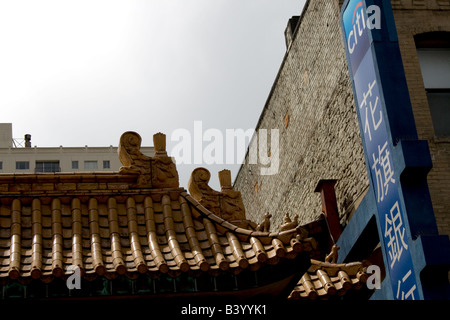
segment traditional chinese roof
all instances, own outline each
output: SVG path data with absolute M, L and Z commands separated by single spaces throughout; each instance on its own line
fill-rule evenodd
M 80 268 L 83 281 L 94 281 L 99 278 L 110 280 L 118 279 L 124 276 L 130 279 L 140 279 L 145 275 L 143 292 L 154 294 L 162 292 L 153 281 L 187 275 L 189 283 L 197 290 L 196 278 L 204 274 L 215 277 L 225 274 L 238 275 L 246 270 L 256 271 L 265 266 L 277 266 L 292 261 L 296 272 L 304 272 L 309 265 L 308 253 L 313 247 L 307 229 L 297 226 L 297 222 L 288 220 L 279 232 L 269 232 L 269 224 L 258 225 L 245 219 L 245 213 L 239 192 L 232 190 L 230 172 L 226 170 L 221 173 L 222 192 L 217 192 L 207 186 L 209 172 L 202 168 L 193 173 L 189 185 L 192 195 L 178 185 L 178 174 L 174 163 L 165 151 L 165 135 L 159 134 L 154 136 L 156 154 L 151 159 L 139 152 L 141 138 L 137 133 L 127 132 L 120 138 L 119 157 L 124 165 L 119 172 L 109 173 L 0 174 L 0 282 L 5 292 L 19 284 L 29 287 L 20 294 L 33 296 L 33 287 L 41 288 L 37 283 L 48 284 L 64 280 L 71 274 L 69 270 L 72 265 Z M 100 291 L 109 290 L 105 285 Z M 210 286 L 206 285 L 206 291 L 210 290 Z M 286 270 L 293 270 L 287 265 Z
M 256 268 L 262 263 L 275 264 L 281 257 L 293 257 L 302 250 L 303 244 L 294 237 L 285 241 L 280 233 L 260 232 L 239 228 L 220 218 L 211 214 L 194 199 L 183 190 L 168 190 L 144 195 L 132 195 L 110 196 L 106 195 L 52 196 L 29 198 L 2 199 L 0 218 L 1 227 L 0 242 L 1 257 L 0 278 L 8 277 L 12 279 L 31 277 L 49 282 L 51 277 L 61 277 L 69 265 L 79 265 L 86 274 L 106 275 L 131 273 L 160 272 L 164 273 L 173 272 L 229 270 L 234 272 L 251 267 Z M 294 231 L 286 236 L 294 235 Z
M 322 262 L 317 260 L 311 259 L 311 265 L 308 270 L 301 278 L 289 296 L 290 300 L 305 299 L 303 300 L 328 299 L 334 296 L 343 296 L 351 289 L 358 290 L 365 284 L 369 276 L 366 272 L 367 267 L 361 262 L 355 262 L 343 264 L 339 264 L 327 262 Z

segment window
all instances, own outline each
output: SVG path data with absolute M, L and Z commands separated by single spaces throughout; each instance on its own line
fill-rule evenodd
M 430 110 L 435 131 L 435 136 L 446 137 L 450 137 L 450 90 L 427 89 L 427 98 L 430 106 Z
M 35 172 L 40 173 L 56 172 L 60 172 L 60 170 L 59 161 L 36 161 Z
M 0 170 L 3 170 L 3 163 L 4 162 L 0 161 Z
M 436 137 L 450 137 L 450 105 L 450 32 L 432 32 L 419 35 L 415 37 L 416 46 L 422 75 L 434 128 Z
M 16 169 L 19 170 L 25 170 L 29 169 L 29 162 L 27 161 L 16 161 Z
M 110 162 L 109 160 L 105 160 L 104 162 L 103 160 L 103 169 L 110 169 Z
M 79 162 L 77 161 L 72 161 L 72 169 L 79 169 Z
M 84 161 L 84 169 L 98 169 L 98 165 L 97 161 Z

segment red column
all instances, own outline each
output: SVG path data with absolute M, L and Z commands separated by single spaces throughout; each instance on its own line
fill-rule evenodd
M 320 192 L 321 196 L 322 207 L 322 211 L 327 219 L 330 232 L 333 238 L 334 242 L 336 242 L 340 236 L 342 232 L 342 228 L 340 224 L 338 209 L 334 186 L 338 180 L 320 180 L 316 187 L 315 192 Z

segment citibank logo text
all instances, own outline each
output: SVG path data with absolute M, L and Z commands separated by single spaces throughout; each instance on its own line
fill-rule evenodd
M 352 21 L 352 27 L 347 37 L 347 42 L 349 53 L 352 54 L 357 46 L 358 44 L 358 40 L 363 34 L 366 28 L 373 29 L 381 29 L 381 11 L 380 7 L 376 5 L 372 5 L 368 7 L 365 15 L 364 11 L 364 7 L 362 1 L 361 1 L 356 4 L 353 14 Z

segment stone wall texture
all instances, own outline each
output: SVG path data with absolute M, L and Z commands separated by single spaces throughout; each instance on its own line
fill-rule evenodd
M 339 21 L 340 8 L 337 1 L 313 1 L 306 5 L 297 31 L 285 57 L 256 129 L 279 129 L 279 172 L 273 175 L 260 175 L 260 164 L 242 166 L 235 182 L 235 187 L 242 192 L 248 218 L 258 222 L 266 211 L 272 214 L 272 225 L 276 227 L 281 223 L 286 212 L 292 216 L 298 214 L 301 223 L 305 223 L 318 219 L 321 212 L 320 194 L 314 192 L 319 179 L 339 179 L 336 189 L 340 212 L 344 211 L 368 186 L 364 157 L 348 72 Z
M 306 3 L 296 31 L 282 63 L 256 129 L 279 129 L 279 171 L 272 175 L 261 175 L 261 164 L 248 164 L 248 155 L 235 180 L 234 187 L 242 193 L 248 219 L 259 222 L 267 211 L 272 214 L 272 226 L 278 228 L 285 214 L 298 215 L 300 223 L 306 223 L 318 219 L 321 212 L 320 194 L 313 192 L 320 179 L 338 179 L 335 187 L 339 211 L 343 224 L 368 188 L 367 172 L 347 65 L 339 18 L 342 1 L 336 0 L 329 1 L 311 0 Z M 433 204 L 440 233 L 450 235 L 450 167 L 450 140 L 439 140 L 435 138 L 413 38 L 415 34 L 431 31 L 450 31 L 450 1 L 413 1 L 392 1 L 399 36 L 399 40 L 419 138 L 428 140 L 434 166 L 428 178 Z

